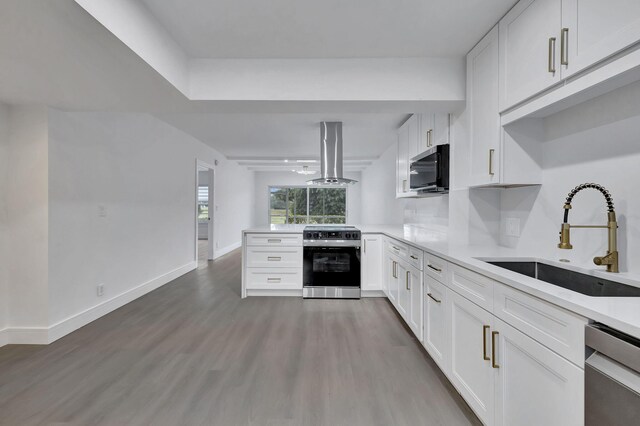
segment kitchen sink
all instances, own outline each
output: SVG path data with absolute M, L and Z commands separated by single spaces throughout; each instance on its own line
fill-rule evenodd
M 573 291 L 589 296 L 596 297 L 640 297 L 640 288 L 601 278 L 550 265 L 535 261 L 505 261 L 483 260 L 487 263 L 536 279 Z

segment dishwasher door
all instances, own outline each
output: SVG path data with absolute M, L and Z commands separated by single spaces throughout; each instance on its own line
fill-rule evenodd
M 639 424 L 640 414 L 640 340 L 624 334 L 600 324 L 587 325 L 586 332 L 586 345 L 596 351 L 587 360 L 585 364 L 585 425 L 590 426 L 624 426 Z

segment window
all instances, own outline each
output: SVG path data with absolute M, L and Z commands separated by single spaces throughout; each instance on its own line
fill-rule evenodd
M 209 190 L 208 185 L 198 186 L 198 220 L 203 221 L 207 221 L 209 217 L 208 205 L 209 201 L 208 199 L 208 195 Z
M 270 224 L 346 224 L 346 188 L 304 187 L 269 187 L 270 206 L 269 215 Z

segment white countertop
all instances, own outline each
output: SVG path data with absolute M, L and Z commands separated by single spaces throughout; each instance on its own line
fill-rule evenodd
M 546 263 L 634 286 L 640 287 L 640 277 L 624 273 L 616 274 L 607 273 L 596 269 L 583 268 L 538 257 L 536 253 L 524 252 L 520 250 L 493 245 L 465 245 L 451 243 L 444 233 L 415 226 L 406 226 L 364 225 L 356 227 L 364 233 L 379 233 L 394 238 L 498 281 L 595 321 L 601 322 L 621 331 L 640 338 L 640 297 L 591 297 L 488 264 L 478 258 L 488 259 L 497 258 L 504 260 L 510 258 L 542 260 Z M 301 233 L 306 225 L 273 225 L 244 230 L 243 233 Z

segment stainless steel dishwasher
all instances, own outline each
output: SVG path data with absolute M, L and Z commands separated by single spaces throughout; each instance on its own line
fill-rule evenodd
M 588 358 L 585 365 L 585 425 L 590 426 L 621 426 L 636 425 L 640 423 L 640 339 L 627 335 L 602 324 L 595 323 L 587 326 L 585 338 L 587 347 L 594 351 Z

